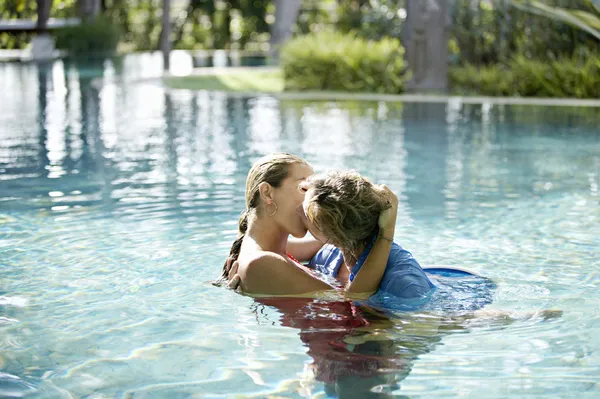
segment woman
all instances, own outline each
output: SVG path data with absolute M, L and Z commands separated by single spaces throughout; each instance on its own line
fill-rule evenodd
M 287 242 L 290 235 L 298 239 L 306 236 L 307 228 L 303 221 L 304 216 L 303 205 L 307 189 L 306 181 L 313 173 L 312 167 L 302 158 L 286 153 L 277 153 L 263 157 L 254 164 L 248 175 L 246 183 L 246 208 L 239 222 L 239 234 L 230 251 L 230 260 L 237 260 L 236 271 L 239 278 L 239 285 L 243 292 L 253 295 L 302 295 L 336 288 L 315 275 L 311 270 L 301 265 L 297 259 L 308 260 L 318 251 L 322 244 L 312 240 Z M 397 209 L 397 200 L 394 194 L 384 186 L 373 187 L 373 194 L 379 198 L 382 205 L 376 218 L 376 223 L 379 234 L 374 237 L 372 248 L 360 270 L 351 280 L 345 288 L 346 293 L 355 297 L 367 297 L 377 290 L 385 270 L 392 243 L 390 238 L 394 235 Z M 230 262 L 226 262 L 222 278 L 227 278 Z
M 419 306 L 426 302 L 435 289 L 433 284 L 413 256 L 393 241 L 393 236 L 381 237 L 378 233 L 377 221 L 380 213 L 385 206 L 374 185 L 366 178 L 353 171 L 333 171 L 326 174 L 314 175 L 301 183 L 301 187 L 306 191 L 302 214 L 304 222 L 313 236 L 323 242 L 327 242 L 309 262 L 310 267 L 343 283 L 353 280 L 364 264 L 378 238 L 389 241 L 391 249 L 377 295 L 369 300 L 372 305 L 384 306 L 392 302 L 410 307 Z

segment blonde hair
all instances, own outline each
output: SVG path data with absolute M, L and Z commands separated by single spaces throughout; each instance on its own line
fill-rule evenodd
M 387 198 L 383 197 L 369 180 L 354 171 L 332 171 L 326 174 L 314 175 L 308 179 L 309 187 L 313 190 L 313 194 L 308 203 L 307 210 L 307 218 L 328 240 L 332 244 L 356 258 L 360 255 L 360 252 L 373 236 L 378 233 L 378 220 L 381 212 L 390 207 Z
M 245 192 L 246 208 L 241 215 L 238 224 L 238 236 L 232 245 L 229 256 L 235 261 L 238 257 L 240 252 L 242 242 L 248 227 L 249 218 L 254 216 L 259 211 L 260 199 L 259 184 L 265 182 L 276 188 L 281 186 L 284 179 L 288 176 L 289 166 L 297 163 L 310 166 L 308 162 L 301 158 L 295 155 L 287 153 L 274 153 L 261 158 L 254 163 L 248 174 L 246 181 L 246 188 Z M 223 273 L 222 277 L 225 277 L 227 261 L 223 268 Z

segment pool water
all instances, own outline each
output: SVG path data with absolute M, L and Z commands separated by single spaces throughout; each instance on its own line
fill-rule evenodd
M 600 113 L 597 108 L 476 105 L 420 103 L 293 101 L 264 96 L 249 98 L 218 93 L 167 90 L 156 80 L 134 80 L 159 76 L 160 68 L 154 55 L 140 55 L 83 64 L 61 60 L 44 66 L 0 63 L 0 397 L 65 398 L 368 397 L 557 397 L 598 398 L 600 391 Z M 389 319 L 369 315 L 347 303 L 321 299 L 304 303 L 258 301 L 212 285 L 236 235 L 237 218 L 244 206 L 244 178 L 254 159 L 280 149 L 306 157 L 319 172 L 332 168 L 353 168 L 377 182 L 384 182 L 401 198 L 395 238 L 424 265 L 455 265 L 483 274 L 498 283 L 489 309 L 510 313 L 516 320 L 467 321 L 429 313 L 403 313 Z M 546 319 L 534 313 L 547 309 L 561 309 L 562 317 Z

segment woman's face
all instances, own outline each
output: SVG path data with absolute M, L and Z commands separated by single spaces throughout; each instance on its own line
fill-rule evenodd
M 295 237 L 301 238 L 305 236 L 307 229 L 301 218 L 301 216 L 297 211 L 298 207 L 302 208 L 302 204 L 304 200 L 306 191 L 302 186 L 306 179 L 314 173 L 313 169 L 309 166 L 301 163 L 298 163 L 288 166 L 288 175 L 279 188 L 274 189 L 273 199 L 277 206 L 277 211 L 274 216 L 279 224 L 280 224 Z
M 314 238 L 324 243 L 328 243 L 328 239 L 324 236 L 322 232 L 316 228 L 316 226 L 312 223 L 308 217 L 308 206 L 314 194 L 314 188 L 311 187 L 309 182 L 305 182 L 301 184 L 301 188 L 305 193 L 303 202 L 300 207 L 297 208 L 297 211 L 305 227 L 311 234 Z

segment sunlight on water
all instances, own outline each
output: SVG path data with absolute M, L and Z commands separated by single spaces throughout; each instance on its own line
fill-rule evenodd
M 301 397 L 368 397 L 378 392 L 391 397 L 598 397 L 600 361 L 600 294 L 600 135 L 597 109 L 360 102 L 307 102 L 278 100 L 272 97 L 238 98 L 216 93 L 165 90 L 158 81 L 133 82 L 160 74 L 160 58 L 148 54 L 85 64 L 62 61 L 47 66 L 0 64 L 0 84 L 4 93 L 0 120 L 0 397 L 78 398 Z M 390 319 L 370 315 L 349 303 L 321 299 L 311 302 L 255 300 L 212 286 L 237 231 L 237 218 L 244 205 L 244 178 L 254 159 L 278 149 L 305 156 L 319 172 L 332 168 L 353 168 L 377 182 L 385 182 L 401 198 L 396 237 L 423 265 L 444 264 L 469 268 L 497 282 L 490 311 L 508 311 L 512 318 L 469 319 L 450 303 L 438 302 L 439 307 L 416 313 L 399 313 Z M 471 282 L 448 288 L 458 300 L 467 301 Z M 549 317 L 540 311 L 560 308 L 562 317 Z M 440 293 L 447 286 L 439 279 Z

